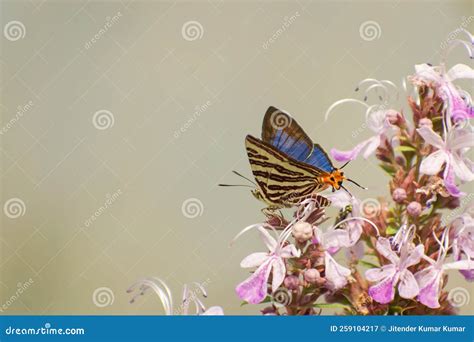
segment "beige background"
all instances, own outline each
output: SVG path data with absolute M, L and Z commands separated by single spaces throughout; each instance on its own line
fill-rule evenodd
M 413 72 L 414 63 L 438 62 L 440 46 L 474 11 L 471 2 L 425 2 L 417 1 L 369 2 L 289 1 L 285 2 L 163 1 L 2 1 L 1 6 L 2 28 L 13 19 L 25 25 L 24 38 L 13 41 L 1 36 L 1 98 L 2 128 L 16 116 L 17 106 L 33 105 L 1 135 L 1 206 L 13 197 L 24 201 L 24 215 L 13 219 L 1 213 L 0 250 L 0 305 L 14 295 L 18 285 L 31 279 L 35 282 L 3 311 L 9 314 L 159 314 L 163 312 L 156 298 L 148 295 L 131 305 L 125 290 L 134 280 L 146 276 L 160 276 L 168 282 L 179 302 L 182 283 L 208 280 L 206 305 L 221 305 L 228 314 L 257 314 L 256 306 L 241 307 L 233 287 L 249 274 L 238 266 L 244 255 L 263 249 L 256 235 L 245 236 L 231 249 L 228 243 L 241 228 L 261 220 L 260 205 L 246 189 L 225 189 L 215 186 L 220 182 L 240 182 L 230 171 L 234 169 L 250 175 L 242 141 L 248 132 L 258 136 L 263 114 L 269 104 L 288 110 L 316 141 L 327 147 L 347 148 L 370 135 L 363 127 L 363 113 L 359 107 L 341 106 L 326 124 L 323 120 L 324 111 L 337 99 L 356 96 L 355 85 L 364 78 L 389 79 L 400 85 L 403 77 Z M 387 193 L 387 180 L 373 161 L 356 161 L 347 168 L 350 176 L 371 189 L 368 193 L 352 187 L 354 193 L 363 198 Z M 107 287 L 115 294 L 113 303 L 105 307 L 95 306 L 92 293 L 99 287 Z M 202 202 L 201 215 L 193 219 L 184 217 L 181 204 L 191 197 Z M 95 129 L 92 116 L 102 109 L 112 113 L 114 125 L 104 130 Z M 183 38 L 182 27 L 187 21 L 199 21 L 203 36 L 191 41 Z M 358 28 L 366 21 L 378 22 L 380 35 L 369 41 L 362 39 Z M 450 56 L 449 63 L 470 63 L 460 48 Z M 106 201 L 109 195 L 115 199 L 92 223 L 87 221 Z M 268 40 L 294 15 L 284 34 L 277 34 L 274 43 Z M 451 286 L 469 287 L 453 272 Z M 197 115 L 192 113 L 208 102 L 208 108 Z M 107 22 L 112 22 L 106 32 L 99 33 Z M 97 33 L 99 39 L 85 47 Z M 473 312 L 468 304 L 462 312 Z M 393 106 L 402 108 L 404 100 Z M 474 30 L 472 20 L 467 27 Z M 400 99 L 407 95 L 401 90 Z

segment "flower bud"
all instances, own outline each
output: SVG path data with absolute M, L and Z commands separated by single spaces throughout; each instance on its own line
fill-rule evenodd
M 312 284 L 314 284 L 318 283 L 321 279 L 319 271 L 317 269 L 311 268 L 312 269 L 307 269 L 304 273 L 304 279 L 308 282 Z
M 299 284 L 299 279 L 297 276 L 291 275 L 289 276 L 287 276 L 284 280 L 284 284 L 287 289 L 291 290 L 295 290 L 298 288 Z
M 313 232 L 313 230 L 312 225 L 307 222 L 303 222 L 301 221 L 296 223 L 293 227 L 293 235 L 296 240 L 301 243 L 306 241 L 312 238 Z
M 402 115 L 402 114 L 395 110 L 391 109 L 386 111 L 386 117 L 390 123 L 390 124 L 395 125 L 399 125 L 404 123 L 405 121 Z
M 421 204 L 419 202 L 413 201 L 408 205 L 407 210 L 408 214 L 413 217 L 417 217 L 421 214 L 422 208 Z
M 433 126 L 433 125 L 432 121 L 428 118 L 423 118 L 419 120 L 419 125 L 418 123 L 419 128 L 424 127 L 432 128 Z
M 406 200 L 407 196 L 406 190 L 402 188 L 397 188 L 393 191 L 392 196 L 393 200 L 397 203 L 403 203 L 404 200 Z

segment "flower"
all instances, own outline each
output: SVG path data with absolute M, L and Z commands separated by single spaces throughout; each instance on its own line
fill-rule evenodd
M 397 188 L 393 190 L 392 196 L 393 200 L 399 204 L 404 202 L 407 197 L 407 194 L 405 189 L 401 188 Z
M 454 65 L 447 73 L 443 65 L 436 67 L 425 64 L 415 65 L 416 74 L 414 78 L 426 82 L 433 82 L 438 89 L 444 101 L 446 101 L 449 105 L 448 109 L 449 117 L 453 119 L 455 122 L 459 120 L 465 120 L 469 118 L 474 118 L 474 108 L 463 99 L 462 95 L 462 91 L 457 88 L 452 82 L 458 79 L 474 79 L 474 70 L 468 66 L 463 64 Z
M 415 201 L 413 201 L 409 203 L 407 207 L 407 212 L 410 216 L 414 217 L 418 217 L 421 213 L 422 209 L 422 207 L 420 203 Z
M 443 177 L 444 177 L 445 187 L 452 196 L 458 197 L 463 195 L 455 184 L 455 176 L 464 181 L 470 181 L 474 180 L 474 174 L 473 169 L 474 165 L 470 159 L 464 155 L 467 149 L 474 146 L 474 133 L 466 129 L 457 127 L 455 124 L 446 132 L 444 141 L 438 134 L 428 127 L 422 127 L 417 129 L 417 131 L 427 143 L 438 149 L 426 157 L 422 162 L 420 166 L 420 172 L 429 175 L 435 175 L 440 172 L 444 164 L 446 164 Z
M 463 256 L 470 260 L 474 260 L 474 220 L 472 216 L 467 213 L 465 213 L 458 218 L 454 220 L 456 230 L 453 243 L 453 255 L 455 260 L 461 260 Z M 469 269 L 460 270 L 461 274 L 469 281 L 474 281 L 474 266 Z
M 235 287 L 237 295 L 242 299 L 250 303 L 255 304 L 262 302 L 265 298 L 267 294 L 267 284 L 271 273 L 272 275 L 272 292 L 275 292 L 284 281 L 286 270 L 284 259 L 295 257 L 299 256 L 299 252 L 293 244 L 289 244 L 283 247 L 276 239 L 271 236 L 267 230 L 258 224 L 257 228 L 263 241 L 270 252 L 259 252 L 250 254 L 241 261 L 241 267 L 245 268 L 258 267 L 256 271 L 248 278 Z
M 289 275 L 291 276 L 287 276 L 284 280 L 284 286 L 289 289 L 292 290 L 296 290 L 299 286 L 300 282 L 298 277 L 294 275 Z
M 389 115 L 392 111 L 383 109 L 381 110 L 374 111 L 367 116 L 367 127 L 375 133 L 375 135 L 368 139 L 356 145 L 352 150 L 346 151 L 342 151 L 332 148 L 331 153 L 332 157 L 339 162 L 345 162 L 356 159 L 360 153 L 366 159 L 376 151 L 380 144 L 384 135 L 393 127 L 389 120 Z
M 207 309 L 197 295 L 207 296 L 205 289 L 206 282 L 202 283 L 194 282 L 189 285 L 185 284 L 183 288 L 182 302 L 180 307 L 174 310 L 173 299 L 170 289 L 164 281 L 156 277 L 151 277 L 138 280 L 127 291 L 127 293 L 131 293 L 136 290 L 138 290 L 129 302 L 132 303 L 140 296 L 145 294 L 151 288 L 158 296 L 163 306 L 166 315 L 180 314 L 188 316 L 190 303 L 194 303 L 197 315 L 224 315 L 223 309 L 218 306 L 213 306 Z
M 320 283 L 322 280 L 320 273 L 317 269 L 311 268 L 304 271 L 304 279 L 308 282 L 314 284 Z
M 293 235 L 296 240 L 297 241 L 301 243 L 311 239 L 311 238 L 313 234 L 313 229 L 310 223 L 299 221 L 293 226 L 292 231 Z
M 431 265 L 419 271 L 414 275 L 419 285 L 420 290 L 417 298 L 419 302 L 431 308 L 440 308 L 439 298 L 444 271 L 452 269 L 465 270 L 471 270 L 474 266 L 474 261 L 466 260 L 461 260 L 449 263 L 445 263 L 449 247 L 449 235 L 446 230 L 439 244 L 440 246 L 440 250 L 436 261 L 428 257 L 424 258 L 429 261 Z
M 433 123 L 431 119 L 427 118 L 421 118 L 418 124 L 419 128 L 424 127 L 432 128 L 433 127 Z
M 396 252 L 392 250 L 392 246 L 389 239 L 382 237 L 377 239 L 376 247 L 377 251 L 389 261 L 390 263 L 379 268 L 370 269 L 365 272 L 367 280 L 378 283 L 369 288 L 368 294 L 376 301 L 382 304 L 386 304 L 390 302 L 394 299 L 395 291 L 395 287 L 398 283 L 398 290 L 401 297 L 406 298 L 414 298 L 419 292 L 419 288 L 414 276 L 407 268 L 418 263 L 424 253 L 424 249 L 422 245 L 415 246 L 414 248 L 408 238 L 404 237 L 400 250 L 400 257 Z M 409 235 L 402 226 L 398 233 Z

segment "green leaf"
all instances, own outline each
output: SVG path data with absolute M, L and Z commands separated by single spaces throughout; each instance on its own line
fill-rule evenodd
M 350 306 L 339 303 L 320 303 L 312 305 L 316 308 L 329 308 L 340 309 L 344 309 L 351 310 Z
M 388 226 L 386 230 L 386 234 L 391 235 L 393 235 L 397 233 L 398 231 L 398 229 L 392 226 Z
M 396 151 L 403 152 L 416 152 L 416 149 L 413 147 L 412 146 L 400 145 L 395 148 Z
M 391 176 L 394 176 L 396 172 L 396 169 L 392 166 L 388 164 L 380 164 L 380 167 L 385 171 Z
M 372 268 L 379 268 L 380 266 L 363 260 L 359 260 L 358 263 L 365 266 Z

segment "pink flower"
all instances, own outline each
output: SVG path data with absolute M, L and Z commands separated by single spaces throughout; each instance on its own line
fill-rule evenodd
M 390 302 L 394 299 L 395 289 L 398 283 L 398 290 L 401 297 L 406 298 L 414 298 L 419 292 L 419 288 L 414 276 L 407 268 L 418 263 L 424 253 L 423 245 L 414 247 L 410 241 L 405 240 L 402 244 L 400 250 L 400 257 L 396 252 L 392 250 L 392 246 L 389 239 L 380 237 L 375 245 L 378 252 L 391 262 L 381 267 L 368 270 L 365 273 L 367 280 L 378 283 L 369 288 L 368 294 L 376 301 L 382 304 L 386 304 Z M 405 230 L 401 227 L 400 231 Z
M 376 134 L 368 139 L 358 144 L 351 150 L 347 151 L 343 151 L 335 149 L 331 149 L 331 154 L 333 158 L 339 162 L 345 162 L 356 159 L 361 154 L 366 159 L 376 151 L 381 142 L 381 138 L 393 127 L 390 123 L 388 116 L 391 110 L 378 110 L 368 114 L 367 121 L 367 127 Z
M 455 224 L 456 230 L 453 243 L 453 255 L 455 260 L 460 261 L 464 257 L 473 262 L 474 258 L 474 219 L 469 214 L 465 213 L 455 220 Z M 470 281 L 474 281 L 474 267 L 470 267 L 472 268 L 460 270 L 461 274 L 465 277 L 466 280 Z
M 455 124 L 447 129 L 444 139 L 429 127 L 421 127 L 416 130 L 423 137 L 424 141 L 438 149 L 432 153 L 423 160 L 420 166 L 420 172 L 424 174 L 435 175 L 441 171 L 442 167 L 446 164 L 444 172 L 444 180 L 446 188 L 452 196 L 458 197 L 463 195 L 455 184 L 455 175 L 462 181 L 470 181 L 474 180 L 473 163 L 465 154 L 469 148 L 474 146 L 474 133 L 465 128 L 458 128 Z
M 267 295 L 267 284 L 271 273 L 272 275 L 272 292 L 276 291 L 283 282 L 286 274 L 286 269 L 284 259 L 295 257 L 299 256 L 299 252 L 294 245 L 289 244 L 284 247 L 274 238 L 270 235 L 268 231 L 261 226 L 256 226 L 263 241 L 270 252 L 259 252 L 250 254 L 241 261 L 241 267 L 246 268 L 258 267 L 254 273 L 236 287 L 236 293 L 242 299 L 250 303 L 255 304 L 262 302 Z
M 440 243 L 440 249 L 437 260 L 435 261 L 428 257 L 424 257 L 432 264 L 424 269 L 417 272 L 415 275 L 417 281 L 420 289 L 419 294 L 417 298 L 419 302 L 431 308 L 440 308 L 439 297 L 444 271 L 452 269 L 467 270 L 474 268 L 474 261 L 469 260 L 463 260 L 447 263 L 445 261 L 449 247 L 449 235 L 446 230 Z
M 443 65 L 439 67 L 434 67 L 427 64 L 421 64 L 415 66 L 416 73 L 415 78 L 427 82 L 433 82 L 440 92 L 440 94 L 449 105 L 448 109 L 449 117 L 453 119 L 453 121 L 464 120 L 471 118 L 474 118 L 474 108 L 463 99 L 462 91 L 456 87 L 453 83 L 456 79 L 474 79 L 474 70 L 468 66 L 463 64 L 458 64 L 454 66 L 446 73 Z

